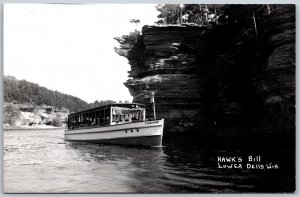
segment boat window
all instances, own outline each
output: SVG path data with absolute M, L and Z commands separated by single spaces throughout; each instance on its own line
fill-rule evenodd
M 98 108 L 84 112 L 82 112 L 79 114 L 75 114 L 68 117 L 67 127 L 70 129 L 74 129 L 82 127 L 87 127 L 100 126 L 112 124 L 123 124 L 133 122 L 144 121 L 145 117 L 145 109 L 138 105 L 132 105 L 128 107 L 118 107 L 120 106 L 112 107 L 108 107 Z
M 112 119 L 111 123 L 112 125 L 117 124 L 129 123 L 131 122 L 144 121 L 144 115 L 143 117 L 144 111 L 146 109 L 139 107 L 140 108 L 135 108 L 117 107 L 113 107 L 111 111 L 112 115 Z
M 105 111 L 105 124 L 110 124 L 110 109 L 105 109 L 104 113 Z

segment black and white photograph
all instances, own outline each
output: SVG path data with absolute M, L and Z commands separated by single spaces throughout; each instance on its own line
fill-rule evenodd
M 11 194 L 46 193 L 149 194 L 188 194 L 219 193 L 230 194 L 253 193 L 296 193 L 296 4 L 172 4 L 160 3 L 144 4 L 116 3 L 112 4 L 20 3 L 5 3 L 3 7 L 3 134 L 3 192 Z

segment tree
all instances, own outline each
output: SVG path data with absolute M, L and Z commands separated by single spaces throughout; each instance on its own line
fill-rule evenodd
M 212 5 L 192 4 L 159 4 L 156 8 L 161 14 L 157 15 L 160 20 L 155 23 L 160 24 L 181 24 L 182 22 L 195 23 L 201 25 L 207 24 L 207 23 L 215 20 L 216 18 L 216 14 L 217 10 L 216 6 Z
M 259 24 L 262 18 L 270 15 L 272 11 L 272 5 L 263 5 L 259 4 L 255 5 L 242 5 L 238 4 L 234 5 L 210 4 L 159 4 L 155 7 L 160 13 L 158 16 L 159 20 L 155 23 L 160 24 L 179 24 L 183 22 L 196 24 L 200 25 L 219 24 L 226 24 L 238 26 L 243 26 L 248 28 L 253 32 L 253 36 L 258 37 L 261 28 L 263 24 Z
M 19 119 L 20 115 L 20 113 L 19 109 L 15 108 L 12 104 L 7 104 L 4 108 L 4 125 L 6 124 L 12 127 L 16 126 L 15 125 L 16 120 Z
M 136 25 L 135 31 L 137 31 L 138 24 L 140 23 L 140 19 L 129 19 L 131 20 L 128 22 L 133 23 Z
M 181 23 L 182 19 L 182 8 L 180 4 L 158 4 L 156 7 L 157 11 L 158 11 L 161 13 L 157 16 L 160 20 L 155 23 L 160 24 L 177 24 Z
M 52 126 L 58 127 L 62 127 L 63 126 L 63 122 L 61 117 L 59 115 L 55 115 L 57 116 L 53 117 L 53 119 L 51 123 Z
M 64 108 L 69 110 L 71 113 L 76 112 L 114 103 L 117 103 L 112 100 L 99 101 L 97 100 L 93 103 L 88 104 L 88 103 L 80 99 L 80 98 L 65 94 L 55 91 L 49 90 L 45 87 L 41 87 L 37 84 L 29 82 L 25 80 L 17 80 L 16 78 L 9 76 L 4 76 L 4 102 L 8 103 L 12 102 L 23 103 L 27 103 L 41 105 L 47 105 L 56 107 L 57 110 L 60 110 Z M 127 41 L 134 44 L 140 35 L 138 31 L 135 31 L 127 37 Z
M 41 87 L 37 84 L 29 82 L 25 80 L 18 80 L 14 77 L 8 76 L 4 76 L 4 102 L 10 103 L 11 102 L 24 103 L 28 103 L 40 105 L 47 105 L 54 106 L 60 109 L 62 108 L 66 108 L 73 112 L 77 112 L 81 110 L 88 109 L 90 104 L 76 97 L 70 95 L 59 93 L 61 92 L 49 90 L 45 87 Z

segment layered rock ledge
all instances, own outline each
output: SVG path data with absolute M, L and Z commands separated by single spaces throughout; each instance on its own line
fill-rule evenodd
M 243 26 L 233 27 L 229 25 L 219 25 L 211 27 L 206 27 L 189 24 L 166 26 L 144 26 L 141 34 L 137 32 L 117 38 L 121 46 L 115 49 L 118 54 L 127 58 L 131 67 L 130 78 L 124 83 L 134 98 L 133 102 L 148 104 L 151 96 L 151 92 L 155 92 L 157 118 L 166 118 L 166 132 L 178 132 L 190 130 L 203 134 L 212 134 L 221 133 L 225 130 L 249 133 L 257 131 L 284 134 L 293 134 L 295 127 L 295 7 L 291 5 L 274 6 L 271 15 L 261 21 L 263 27 L 258 38 L 244 38 L 247 31 Z M 152 114 L 148 113 L 150 119 Z

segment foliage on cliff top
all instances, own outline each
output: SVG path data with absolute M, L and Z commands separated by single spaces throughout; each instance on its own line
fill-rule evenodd
M 155 7 L 160 13 L 157 17 L 160 19 L 155 23 L 160 24 L 172 24 L 191 23 L 195 23 L 201 25 L 205 25 L 210 22 L 218 22 L 218 16 L 222 15 L 223 14 L 222 5 L 206 4 L 159 4 Z
M 200 25 L 207 25 L 213 23 L 217 24 L 240 23 L 250 23 L 255 29 L 255 18 L 265 16 L 271 14 L 272 10 L 275 5 L 264 4 L 250 5 L 238 5 L 206 4 L 159 4 L 155 7 L 160 13 L 157 17 L 160 19 L 155 23 L 160 24 L 173 24 L 190 23 L 194 23 Z
M 138 39 L 141 35 L 141 34 L 140 32 L 135 30 L 134 32 L 130 32 L 129 35 L 127 35 L 123 36 L 124 40 L 124 43 L 126 43 L 130 45 L 131 46 L 132 46 L 136 43 Z

